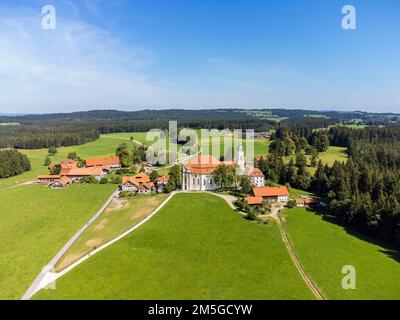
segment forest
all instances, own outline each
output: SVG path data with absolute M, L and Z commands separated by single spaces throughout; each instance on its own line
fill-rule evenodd
M 270 181 L 277 183 L 288 184 L 296 188 L 315 192 L 327 201 L 331 212 L 342 223 L 356 229 L 379 237 L 387 242 L 400 245 L 400 126 L 378 127 L 369 127 L 362 129 L 353 129 L 342 127 L 334 127 L 327 130 L 312 130 L 296 125 L 280 128 L 276 133 L 276 140 L 270 145 L 270 153 L 265 159 L 261 159 L 256 163 Z M 321 161 L 309 164 L 318 168 L 312 177 L 307 168 L 308 164 L 304 155 L 309 150 L 322 151 L 330 145 L 346 147 L 349 157 L 347 162 L 336 161 L 332 167 L 324 166 Z M 288 163 L 283 158 L 295 154 Z
M 0 150 L 0 178 L 6 178 L 14 176 L 30 170 L 31 168 L 30 162 L 26 155 L 24 155 L 19 152 L 15 150 Z

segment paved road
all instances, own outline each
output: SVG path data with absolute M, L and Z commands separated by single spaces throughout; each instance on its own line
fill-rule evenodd
M 45 278 L 49 278 L 49 274 L 53 270 L 55 265 L 88 227 L 101 215 L 110 203 L 118 194 L 119 190 L 117 189 L 109 198 L 105 203 L 91 219 L 74 235 L 44 268 L 31 285 L 22 298 L 22 300 L 27 300 L 31 298 L 37 291 L 46 286 L 42 283 L 47 282 Z

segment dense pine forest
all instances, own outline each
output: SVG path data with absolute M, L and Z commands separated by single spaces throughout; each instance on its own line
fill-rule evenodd
M 26 156 L 17 151 L 13 150 L 2 150 L 0 153 L 0 178 L 6 178 L 14 176 L 30 170 L 31 168 L 30 162 Z

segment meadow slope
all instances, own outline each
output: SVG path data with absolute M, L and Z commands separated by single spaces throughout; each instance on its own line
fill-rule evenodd
M 329 299 L 400 299 L 400 253 L 373 242 L 372 240 L 355 232 L 346 229 L 329 219 L 317 214 L 312 210 L 308 210 L 304 208 L 295 208 L 285 212 L 286 220 L 285 226 L 298 256 L 306 271 L 316 282 Z M 341 283 L 344 276 L 341 272 L 345 265 L 353 265 L 356 269 L 356 290 L 343 290 Z
M 266 225 L 248 221 L 230 209 L 224 200 L 210 194 L 178 194 L 151 220 L 126 238 L 92 257 L 57 281 L 57 289 L 40 291 L 35 298 L 40 299 L 313 299 L 313 296 L 295 269 L 281 240 L 278 227 L 273 223 Z

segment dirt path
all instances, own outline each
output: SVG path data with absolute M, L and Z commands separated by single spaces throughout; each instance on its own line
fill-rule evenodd
M 299 273 L 302 278 L 313 294 L 317 300 L 325 300 L 325 298 L 320 290 L 314 282 L 308 275 L 303 268 L 288 237 L 288 236 L 279 213 L 283 206 L 277 207 L 272 206 L 270 218 L 271 216 L 277 223 L 281 236 L 283 242 L 288 252 L 290 257 Z

